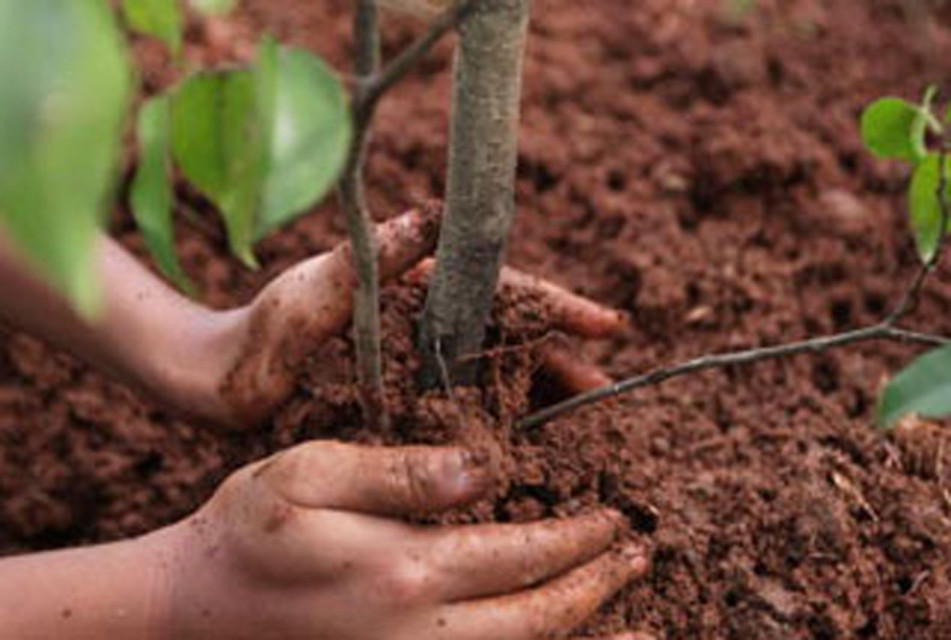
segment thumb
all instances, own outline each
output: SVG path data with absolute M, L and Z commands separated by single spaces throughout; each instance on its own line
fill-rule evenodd
M 304 508 L 345 510 L 377 515 L 398 516 L 441 511 L 477 500 L 487 492 L 492 483 L 492 466 L 489 454 L 454 448 L 408 447 L 400 448 L 372 448 L 339 443 L 321 442 L 302 445 L 279 454 L 262 463 L 259 474 L 264 477 L 278 494 L 291 503 Z
M 442 211 L 442 204 L 433 201 L 376 226 L 376 238 L 378 246 L 379 273 L 381 280 L 388 280 L 399 276 L 435 250 L 439 233 Z M 326 256 L 321 268 L 321 278 L 329 282 L 343 282 L 350 286 L 356 284 L 356 275 L 353 270 L 352 261 L 352 250 L 349 243 L 344 243 Z

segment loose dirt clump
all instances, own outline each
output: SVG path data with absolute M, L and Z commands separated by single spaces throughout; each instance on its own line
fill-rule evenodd
M 115 539 L 169 523 L 200 505 L 220 479 L 247 459 L 313 436 L 373 443 L 468 443 L 495 450 L 503 479 L 493 497 L 447 521 L 517 521 L 574 513 L 599 503 L 618 507 L 653 546 L 652 572 L 627 590 L 584 629 L 591 635 L 635 627 L 665 638 L 862 638 L 929 639 L 951 637 L 951 480 L 947 425 L 906 425 L 891 435 L 874 430 L 878 386 L 914 354 L 908 347 L 880 345 L 705 374 L 586 409 L 531 431 L 515 428 L 516 419 L 560 393 L 538 374 L 534 341 L 547 339 L 544 318 L 509 317 L 511 300 L 499 303 L 492 340 L 503 348 L 486 355 L 485 391 L 459 391 L 455 401 L 414 390 L 413 326 L 423 298 L 420 285 L 406 280 L 385 292 L 388 399 L 396 418 L 389 432 L 361 428 L 353 387 L 349 342 L 341 337 L 314 358 L 295 395 L 263 434 L 221 435 L 174 420 L 93 372 L 21 335 L 5 334 L 0 347 L 0 552 L 14 552 Z M 518 189 L 520 207 L 509 262 L 629 313 L 634 321 L 623 338 L 577 347 L 616 376 L 706 353 L 786 340 L 878 321 L 916 270 L 915 252 L 905 222 L 902 169 L 863 154 L 854 122 L 863 105 L 877 95 L 917 96 L 930 81 L 951 87 L 943 62 L 951 53 L 946 6 L 900 0 L 760 0 L 745 12 L 724 9 L 739 3 L 689 0 L 538 1 L 528 56 Z M 367 172 L 371 210 L 390 215 L 442 194 L 451 47 L 447 44 L 383 105 Z M 269 277 L 342 238 L 342 219 L 330 204 L 261 245 L 262 273 L 246 273 L 231 262 L 218 229 L 191 218 L 180 240 L 186 266 L 212 305 L 227 306 L 247 301 Z M 236 60 L 263 28 L 318 51 L 342 69 L 349 55 L 349 3 L 306 0 L 246 0 L 226 38 L 195 28 L 188 33 L 190 50 L 210 60 Z M 941 269 L 908 324 L 933 333 L 951 334 L 951 273 Z M 170 81 L 166 60 L 140 45 L 151 87 Z M 387 25 L 387 52 L 410 40 L 416 26 L 395 19 Z M 134 249 L 142 244 L 120 211 L 114 229 Z

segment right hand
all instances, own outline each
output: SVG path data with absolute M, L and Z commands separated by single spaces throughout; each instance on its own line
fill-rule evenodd
M 426 448 L 378 449 L 331 443 L 305 444 L 246 467 L 229 478 L 204 508 L 166 532 L 172 554 L 167 577 L 166 638 L 207 640 L 245 638 L 364 640 L 521 640 L 562 637 L 596 611 L 600 605 L 631 580 L 646 573 L 648 560 L 643 546 L 618 540 L 623 528 L 620 514 L 605 510 L 575 518 L 528 524 L 497 524 L 473 526 L 420 526 L 407 524 L 401 518 L 412 514 L 436 513 L 483 497 L 492 483 L 489 460 L 463 450 Z

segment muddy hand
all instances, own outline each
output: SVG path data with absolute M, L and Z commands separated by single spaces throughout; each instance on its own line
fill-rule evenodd
M 342 330 L 351 320 L 356 279 L 352 266 L 349 243 L 345 243 L 328 253 L 300 264 L 286 272 L 265 288 L 249 307 L 243 310 L 237 342 L 245 346 L 231 358 L 232 363 L 219 387 L 222 407 L 217 422 L 239 426 L 256 423 L 263 419 L 289 394 L 300 365 L 322 343 Z M 438 211 L 433 208 L 413 211 L 379 226 L 380 274 L 383 280 L 398 276 L 434 250 L 438 232 Z
M 527 295 L 536 298 L 552 323 L 552 327 L 569 335 L 592 339 L 605 339 L 619 336 L 628 325 L 628 318 L 626 314 L 599 304 L 545 280 L 505 266 L 500 276 L 499 290 L 515 297 Z M 614 381 L 598 367 L 581 359 L 564 346 L 556 345 L 547 345 L 542 348 L 543 366 L 569 393 L 580 393 L 610 384 Z M 410 274 L 414 280 L 427 280 L 434 267 L 434 260 L 426 259 Z
M 170 638 L 334 638 L 338 640 L 529 640 L 565 636 L 616 592 L 648 569 L 643 547 L 619 540 L 623 530 L 622 519 L 616 512 L 599 511 L 575 518 L 529 524 L 425 527 L 405 524 L 405 516 L 438 512 L 476 500 L 493 484 L 486 458 L 462 450 L 425 448 L 375 449 L 332 443 L 309 443 L 237 471 L 200 512 L 164 533 L 177 558 L 169 570 L 167 616 Z

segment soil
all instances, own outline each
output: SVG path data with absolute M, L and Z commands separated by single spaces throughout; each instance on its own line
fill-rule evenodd
M 361 427 L 351 381 L 350 345 L 344 337 L 326 346 L 267 431 L 243 436 L 222 434 L 176 420 L 99 374 L 19 333 L 0 335 L 0 553 L 11 553 L 109 540 L 141 533 L 187 515 L 230 470 L 275 448 L 313 437 L 372 442 L 475 442 L 494 446 L 504 460 L 503 479 L 493 497 L 446 521 L 517 521 L 574 513 L 599 503 L 619 507 L 652 545 L 652 572 L 605 608 L 582 632 L 642 629 L 662 638 L 951 638 L 951 477 L 946 424 L 911 423 L 889 435 L 873 428 L 879 385 L 916 353 L 912 348 L 879 344 L 696 376 L 598 405 L 530 431 L 514 427 L 516 418 L 560 395 L 538 371 L 530 344 L 549 328 L 520 301 L 500 301 L 493 330 L 495 343 L 509 346 L 489 355 L 484 393 L 460 392 L 469 411 L 412 389 L 412 320 L 421 303 L 422 289 L 406 282 L 386 289 L 387 375 L 396 421 L 390 432 Z M 854 122 L 864 103 L 885 93 L 915 98 L 927 83 L 951 80 L 941 64 L 951 53 L 951 19 L 939 0 L 760 0 L 744 11 L 740 2 L 683 0 L 537 0 L 528 60 L 518 188 L 520 210 L 509 262 L 632 314 L 631 328 L 619 340 L 575 346 L 617 377 L 711 351 L 784 341 L 873 322 L 898 298 L 917 265 L 902 206 L 905 170 L 863 153 Z M 451 44 L 447 42 L 383 105 L 368 170 L 371 206 L 382 215 L 394 214 L 442 193 Z M 209 304 L 222 307 L 245 302 L 272 276 L 304 257 L 327 249 L 342 237 L 342 222 L 331 202 L 261 245 L 262 272 L 249 274 L 228 258 L 220 232 L 203 214 L 187 217 L 181 239 L 186 265 Z M 313 49 L 343 69 L 348 57 L 348 2 L 247 0 L 234 20 L 211 29 L 189 29 L 189 56 L 222 63 L 247 56 L 260 30 Z M 951 272 L 941 269 L 908 324 L 924 331 L 951 334 Z M 139 42 L 147 92 L 175 77 L 157 47 Z M 391 55 L 418 31 L 418 24 L 391 19 L 385 45 Z M 141 242 L 120 210 L 113 229 L 139 253 Z M 204 209 L 194 195 L 182 190 L 183 209 Z

